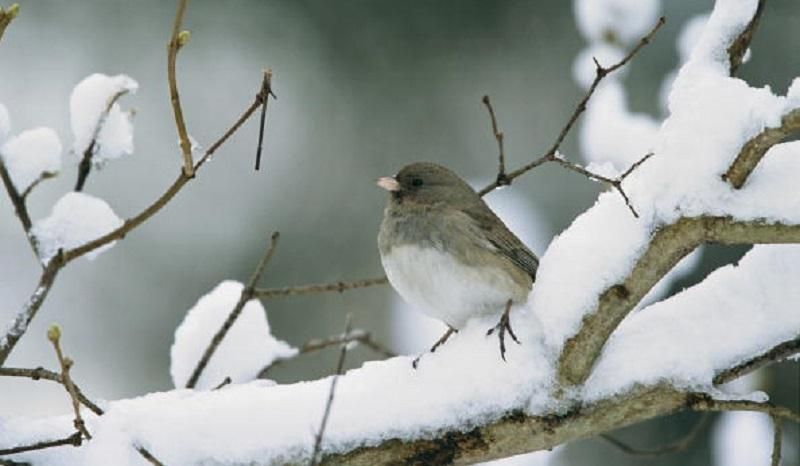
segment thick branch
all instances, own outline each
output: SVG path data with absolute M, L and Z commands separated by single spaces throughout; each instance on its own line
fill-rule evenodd
M 684 257 L 703 242 L 714 242 L 723 244 L 800 243 L 800 225 L 771 224 L 759 221 L 738 221 L 723 217 L 698 217 L 682 219 L 657 231 L 633 268 L 623 281 L 608 288 L 599 297 L 597 307 L 583 318 L 580 330 L 566 342 L 559 359 L 558 381 L 564 385 L 575 385 L 584 382 L 588 376 L 606 341 L 622 320 L 658 281 Z
M 238 318 L 247 303 L 255 297 L 255 286 L 263 273 L 275 250 L 279 236 L 277 232 L 272 235 L 269 246 L 246 285 L 243 288 L 238 301 L 222 325 L 212 338 L 194 369 L 186 384 L 186 388 L 194 388 L 208 363 L 225 337 L 232 326 Z
M 800 108 L 796 108 L 783 116 L 781 120 L 781 125 L 777 127 L 766 128 L 762 132 L 745 143 L 735 160 L 721 177 L 737 189 L 741 188 L 766 153 L 771 147 L 780 142 L 793 133 L 800 131 Z
M 727 49 L 729 57 L 730 67 L 730 75 L 734 76 L 742 63 L 751 41 L 760 21 L 766 1 L 767 0 L 759 0 L 756 10 L 753 17 L 744 29 L 731 44 Z

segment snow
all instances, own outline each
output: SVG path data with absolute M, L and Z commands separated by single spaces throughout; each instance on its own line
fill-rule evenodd
M 660 9 L 660 0 L 574 0 L 574 8 L 578 29 L 588 41 L 620 42 L 624 44 L 629 44 L 641 38 L 656 24 Z
M 6 166 L 12 181 L 18 192 L 22 193 L 33 183 L 43 175 L 56 175 L 61 167 L 61 159 L 62 145 L 56 133 L 50 128 L 41 127 L 25 131 L 7 141 L 0 149 L 0 153 Z
M 625 391 L 637 384 L 654 384 L 663 380 L 688 389 L 702 389 L 711 385 L 711 380 L 722 369 L 733 366 L 749 355 L 761 354 L 777 343 L 795 338 L 800 327 L 800 315 L 795 306 L 800 299 L 800 287 L 795 286 L 800 273 L 800 245 L 758 245 L 745 255 L 737 266 L 731 265 L 715 270 L 702 283 L 646 308 L 624 320 L 611 337 L 602 356 L 585 386 L 584 400 L 605 398 Z
M 133 153 L 133 129 L 130 113 L 122 111 L 118 103 L 113 104 L 104 119 L 103 118 L 109 103 L 115 95 L 128 92 L 135 93 L 138 88 L 138 82 L 125 75 L 108 76 L 104 74 L 96 73 L 85 78 L 74 87 L 70 99 L 70 111 L 71 125 L 74 138 L 73 151 L 81 156 L 97 135 L 92 161 L 96 165 L 100 165 L 109 160 Z M 99 133 L 96 128 L 102 123 Z
M 255 379 L 260 370 L 277 360 L 294 356 L 298 351 L 272 336 L 264 307 L 258 300 L 250 300 L 244 307 L 239 317 L 230 329 L 226 337 L 218 347 L 196 384 L 197 389 L 210 389 L 220 384 L 226 377 L 230 377 L 233 383 L 247 382 Z M 170 352 L 170 372 L 174 387 L 184 387 L 196 365 L 210 342 L 240 298 L 243 287 L 241 283 L 233 281 L 223 281 L 209 293 L 201 298 L 189 311 L 175 332 L 175 339 Z
M 84 193 L 70 192 L 61 197 L 53 207 L 50 216 L 38 221 L 34 224 L 31 232 L 37 242 L 40 259 L 46 263 L 61 249 L 73 249 L 108 233 L 121 226 L 123 222 L 103 200 Z M 115 241 L 87 253 L 86 257 L 91 260 L 114 245 Z
M 6 107 L 0 102 L 0 145 L 4 142 L 11 129 L 10 117 Z

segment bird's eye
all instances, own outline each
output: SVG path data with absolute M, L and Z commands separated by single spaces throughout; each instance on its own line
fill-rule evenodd
M 413 178 L 411 181 L 411 185 L 414 187 L 419 187 L 423 185 L 423 180 L 420 178 Z

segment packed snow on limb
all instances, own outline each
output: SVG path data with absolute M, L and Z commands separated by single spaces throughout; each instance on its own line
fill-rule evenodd
M 65 250 L 75 248 L 104 235 L 121 226 L 123 222 L 113 211 L 105 201 L 87 194 L 76 192 L 70 192 L 61 197 L 53 207 L 50 216 L 38 221 L 34 224 L 31 232 L 36 241 L 41 260 L 46 263 L 61 249 Z M 86 254 L 88 259 L 93 259 L 103 252 L 111 248 L 117 241 L 113 241 Z
M 56 132 L 49 128 L 41 127 L 35 129 L 27 130 L 12 138 L 0 147 L 0 155 L 3 159 L 13 183 L 18 192 L 22 193 L 42 176 L 51 176 L 57 174 L 61 167 L 61 158 L 62 146 Z
M 74 87 L 70 99 L 70 111 L 71 125 L 74 138 L 73 151 L 80 157 L 96 137 L 92 160 L 95 165 L 100 165 L 109 160 L 133 153 L 133 127 L 130 113 L 122 110 L 116 101 L 109 109 L 111 100 L 127 92 L 135 93 L 138 88 L 138 82 L 123 74 L 112 76 L 96 73 L 85 78 Z
M 228 376 L 233 383 L 247 382 L 256 378 L 260 370 L 280 359 L 284 359 L 295 355 L 298 351 L 286 343 L 275 338 L 271 333 L 267 318 L 266 311 L 260 301 L 254 299 L 246 303 L 240 315 L 210 360 L 195 386 L 200 389 L 210 389 L 220 384 Z M 196 365 L 214 336 L 235 306 L 241 295 L 243 284 L 233 281 L 224 281 L 202 298 L 188 312 L 176 332 L 170 355 L 171 362 L 170 371 L 174 387 L 184 387 Z

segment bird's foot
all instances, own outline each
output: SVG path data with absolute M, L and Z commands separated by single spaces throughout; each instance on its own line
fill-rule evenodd
M 510 312 L 512 304 L 512 300 L 508 300 L 507 304 L 498 324 L 487 331 L 487 336 L 491 335 L 497 330 L 501 357 L 505 362 L 505 354 L 506 350 L 505 341 L 505 334 L 508 333 L 517 344 L 521 344 L 521 343 L 514 333 L 510 323 Z
M 448 326 L 448 330 L 436 341 L 429 351 L 431 353 L 435 352 L 437 348 L 446 342 L 453 334 L 458 332 L 458 330 Z M 421 358 L 425 353 L 421 354 L 412 361 L 412 368 L 416 369 Z

